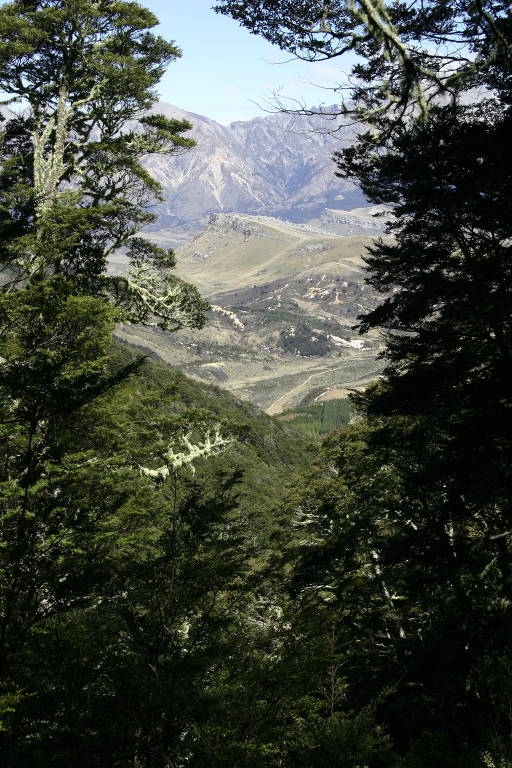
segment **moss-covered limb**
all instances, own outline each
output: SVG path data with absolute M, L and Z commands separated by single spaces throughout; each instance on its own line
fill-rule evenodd
M 233 443 L 233 439 L 221 435 L 220 426 L 216 425 L 213 430 L 213 434 L 209 429 L 205 431 L 202 441 L 196 442 L 191 442 L 191 432 L 179 436 L 178 442 L 184 450 L 179 450 L 171 444 L 162 455 L 165 463 L 162 467 L 155 469 L 139 466 L 142 474 L 158 483 L 164 483 L 173 472 L 185 467 L 195 474 L 195 467 L 194 462 L 202 458 L 207 459 L 218 454 L 225 447 Z
M 149 267 L 142 267 L 131 271 L 129 277 L 106 277 L 103 281 L 106 290 L 123 310 L 128 321 L 154 325 L 166 330 L 174 331 L 184 327 L 201 328 L 204 323 L 205 315 L 210 305 L 203 299 L 195 287 L 171 274 L 167 270 Z

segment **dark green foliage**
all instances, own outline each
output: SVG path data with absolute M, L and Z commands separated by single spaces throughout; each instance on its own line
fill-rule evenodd
M 377 702 L 375 713 L 397 750 L 391 764 L 420 765 L 442 760 L 444 765 L 481 765 L 480 753 L 491 746 L 507 756 L 509 723 L 503 691 L 490 671 L 492 660 L 510 658 L 510 616 L 501 566 L 500 542 L 482 534 L 482 526 L 489 517 L 482 508 L 478 516 L 456 516 L 456 507 L 440 481 L 437 489 L 431 478 L 420 480 L 408 465 L 414 461 L 408 443 L 396 441 L 391 452 L 388 441 L 376 442 L 382 430 L 377 426 L 358 426 L 328 440 L 322 460 L 324 470 L 311 477 L 296 508 L 301 510 L 303 537 L 294 569 L 293 592 L 298 595 L 307 623 L 324 622 L 326 613 L 335 624 L 338 659 L 345 682 L 345 706 L 357 709 Z M 504 687 L 510 683 L 510 664 L 502 668 Z M 477 719 L 480 725 L 477 732 L 468 726 Z
M 113 760 L 128 766 L 135 753 L 146 766 L 163 765 L 164 755 L 186 755 L 191 746 L 183 734 L 209 719 L 219 683 L 241 631 L 246 639 L 252 631 L 243 618 L 248 608 L 250 583 L 269 557 L 270 537 L 276 526 L 268 511 L 279 500 L 284 484 L 306 461 L 305 450 L 274 421 L 219 390 L 199 385 L 158 363 L 144 362 L 135 376 L 72 413 L 60 412 L 32 435 L 19 429 L 15 450 L 13 438 L 3 444 L 2 523 L 2 592 L 5 610 L 2 625 L 3 689 L 6 701 L 17 701 L 13 712 L 5 717 L 4 753 L 6 765 L 110 765 Z M 198 462 L 196 476 L 184 470 L 161 487 L 140 476 L 137 465 L 161 464 L 160 454 L 185 431 L 198 438 L 213 423 L 221 423 L 223 433 L 237 435 L 237 442 L 223 455 Z M 13 481 L 15 466 L 9 455 L 31 450 L 30 476 L 23 485 Z M 107 375 L 130 368 L 132 356 L 120 347 L 110 357 Z
M 511 119 L 508 111 L 491 119 L 472 110 L 443 109 L 435 113 L 427 126 L 401 134 L 392 151 L 379 160 L 362 159 L 366 151 L 347 153 L 343 166 L 360 177 L 372 199 L 397 203 L 395 224 L 391 227 L 399 242 L 374 245 L 368 258 L 371 285 L 384 292 L 392 285 L 399 287 L 382 305 L 363 319 L 362 330 L 377 326 L 387 328 L 388 382 L 370 408 L 387 413 L 407 413 L 420 420 L 418 429 L 428 430 L 437 444 L 437 457 L 432 454 L 430 471 L 440 476 L 448 471 L 464 479 L 464 496 L 468 504 L 470 491 L 490 503 L 493 493 L 499 507 L 507 508 L 509 502 L 497 501 L 502 492 L 509 499 L 511 490 L 506 457 L 510 452 L 511 418 L 509 373 L 512 332 L 510 309 L 512 298 L 512 277 L 510 259 L 512 166 L 509 142 Z M 510 527 L 505 519 L 499 532 Z
M 296 432 L 216 388 L 195 384 L 171 369 L 110 342 L 118 319 L 157 319 L 162 326 L 200 325 L 205 306 L 192 288 L 167 277 L 174 257 L 135 235 L 149 219 L 145 206 L 156 186 L 138 163 L 143 153 L 184 146 L 183 125 L 153 115 L 140 118 L 136 131 L 124 123 L 153 102 L 152 88 L 176 49 L 148 32 L 156 20 L 134 2 L 18 2 L 0 9 L 0 81 L 7 92 L 26 97 L 33 112 L 5 124 L 0 189 L 2 280 L 0 315 L 0 713 L 3 764 L 8 767 L 163 768 L 185 766 L 391 768 L 508 768 L 512 762 L 510 699 L 512 692 L 510 418 L 511 185 L 508 5 L 496 3 L 461 6 L 440 2 L 350 7 L 344 3 L 223 3 L 237 18 L 284 47 L 314 57 L 349 46 L 365 57 L 357 73 L 370 87 L 357 108 L 386 107 L 376 121 L 381 141 L 361 133 L 357 147 L 338 155 L 339 171 L 359 181 L 370 201 L 394 205 L 393 240 L 374 243 L 368 255 L 369 283 L 386 296 L 380 307 L 361 318 L 361 330 L 385 329 L 387 370 L 380 382 L 354 398 L 360 420 L 315 446 L 315 466 Z M 485 83 L 489 101 L 468 107 L 445 105 L 423 110 L 417 67 L 429 63 L 446 81 L 446 59 L 420 47 L 433 37 L 471 43 L 478 57 L 451 84 Z M 304 406 L 301 419 L 321 432 L 349 419 L 346 400 Z M 193 462 L 195 473 L 168 458 L 206 442 L 213 433 L 233 439 L 223 450 Z M 108 253 L 122 243 L 129 252 L 133 277 L 118 282 L 104 273 Z M 416 47 L 401 59 L 389 22 Z M 422 121 L 388 123 L 413 104 L 419 105 Z M 377 7 L 376 20 L 361 14 Z
M 8 766 L 65 765 L 166 765 L 167 756 L 184 750 L 183 734 L 191 718 L 200 719 L 203 683 L 213 657 L 220 652 L 225 619 L 233 609 L 230 593 L 244 578 L 243 566 L 265 539 L 248 539 L 246 520 L 236 501 L 236 488 L 244 465 L 221 468 L 210 478 L 173 478 L 165 488 L 140 475 L 138 464 L 153 465 L 154 455 L 187 433 L 202 436 L 214 417 L 196 409 L 183 416 L 161 406 L 156 415 L 130 388 L 129 377 L 141 369 L 142 359 L 110 353 L 113 327 L 121 318 L 158 319 L 162 326 L 201 325 L 206 306 L 195 290 L 168 274 L 174 257 L 134 234 L 153 218 L 146 208 L 158 188 L 138 161 L 144 154 L 192 146 L 181 134 L 190 125 L 140 113 L 155 101 L 154 85 L 178 49 L 148 32 L 157 20 L 136 3 L 78 2 L 10 3 L 0 9 L 0 80 L 3 91 L 22 98 L 29 107 L 21 116 L 8 115 L 1 138 L 0 210 L 2 287 L 0 302 L 0 700 L 3 763 Z M 125 245 L 133 270 L 122 280 L 105 275 L 109 253 Z M 174 693 L 177 685 L 183 692 L 181 701 Z
M 370 202 L 392 206 L 391 239 L 372 244 L 367 259 L 369 284 L 384 295 L 381 305 L 359 319 L 361 332 L 379 328 L 385 332 L 387 367 L 382 381 L 354 399 L 365 420 L 327 439 L 316 468 L 287 507 L 300 535 L 287 547 L 288 589 L 295 608 L 291 622 L 305 649 L 316 628 L 331 626 L 331 657 L 344 683 L 333 709 L 342 718 L 370 712 L 387 740 L 385 748 L 360 758 L 365 766 L 404 768 L 510 766 L 512 762 L 510 691 L 512 665 L 511 626 L 512 435 L 510 374 L 512 345 L 510 252 L 512 235 L 510 126 L 511 24 L 509 3 L 486 2 L 467 5 L 443 2 L 338 3 L 226 2 L 221 7 L 253 31 L 309 59 L 338 56 L 347 46 L 362 55 L 354 70 L 353 105 L 338 111 L 354 110 L 375 128 L 336 156 L 340 174 L 359 183 Z M 482 87 L 479 103 L 463 94 L 476 85 Z M 322 698 L 317 685 L 309 694 L 316 706 Z M 429 97 L 443 90 L 451 96 L 442 102 Z M 313 664 L 303 662 L 313 676 Z
M 220 424 L 223 431 L 237 440 L 224 459 L 222 455 L 215 459 L 215 466 L 226 464 L 226 470 L 238 468 L 244 475 L 238 486 L 238 501 L 247 507 L 256 506 L 260 512 L 264 509 L 271 510 L 281 497 L 284 485 L 290 480 L 289 474 L 283 475 L 284 466 L 287 472 L 299 472 L 310 459 L 305 445 L 288 429 L 249 403 L 239 400 L 224 390 L 212 385 L 200 384 L 158 362 L 148 359 L 126 391 L 133 392 L 133 396 L 145 403 L 149 414 L 154 410 L 167 413 L 170 429 L 179 434 L 187 425 L 186 414 L 195 414 L 194 418 L 201 424 Z M 127 363 L 127 350 L 119 345 L 118 365 Z M 154 436 L 151 429 L 147 429 L 145 439 L 149 445 Z M 135 415 L 136 421 L 143 421 L 143 416 Z
M 510 319 L 512 284 L 510 268 L 510 186 L 512 179 L 509 142 L 510 116 L 508 112 L 489 123 L 466 109 L 455 114 L 441 109 L 427 127 L 398 139 L 395 152 L 372 164 L 371 178 L 366 160 L 359 171 L 367 183 L 368 193 L 380 198 L 396 196 L 396 183 L 389 179 L 398 179 L 401 192 L 397 202 L 396 245 L 377 244 L 368 259 L 372 284 L 381 290 L 394 283 L 399 288 L 381 307 L 363 319 L 363 330 L 378 325 L 388 328 L 387 385 L 367 399 L 370 413 L 407 414 L 414 420 L 409 437 L 412 451 L 418 440 L 436 446 L 422 455 L 422 472 L 445 481 L 462 514 L 473 514 L 479 510 L 494 508 L 491 536 L 510 529 L 507 509 L 512 491 L 507 457 L 511 455 L 511 393 L 508 373 L 512 334 Z M 438 144 L 447 131 L 453 141 L 449 158 Z
M 192 127 L 188 122 L 170 119 L 158 114 L 143 115 L 157 100 L 154 88 L 168 64 L 180 55 L 179 49 L 149 31 L 158 23 L 152 13 L 135 3 L 82 0 L 27 3 L 17 0 L 0 8 L 0 90 L 13 97 L 9 103 L 21 102 L 30 108 L 17 114 L 9 110 L 2 116 L 0 186 L 1 281 L 16 287 L 18 281 L 60 274 L 79 280 L 81 290 L 123 308 L 126 320 L 155 321 L 163 328 L 201 327 L 207 306 L 194 288 L 170 274 L 175 257 L 137 234 L 155 218 L 149 209 L 161 188 L 140 162 L 146 154 L 173 154 L 194 146 L 194 142 L 181 135 Z M 108 256 L 123 247 L 132 267 L 123 277 L 105 275 Z
M 349 399 L 336 399 L 297 407 L 283 413 L 279 420 L 284 422 L 291 428 L 306 437 L 315 438 L 319 437 L 348 424 L 351 418 Z
M 331 350 L 326 335 L 316 330 L 314 332 L 307 323 L 295 324 L 280 332 L 279 342 L 282 349 L 286 352 L 306 357 L 315 356 L 322 356 L 326 354 Z

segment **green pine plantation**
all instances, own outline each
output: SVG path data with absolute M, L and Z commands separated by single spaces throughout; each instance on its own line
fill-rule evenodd
M 323 436 L 334 430 L 345 426 L 350 422 L 351 416 L 350 402 L 348 398 L 341 398 L 301 405 L 283 412 L 278 418 L 280 422 L 285 423 L 292 429 L 305 437 L 316 438 Z

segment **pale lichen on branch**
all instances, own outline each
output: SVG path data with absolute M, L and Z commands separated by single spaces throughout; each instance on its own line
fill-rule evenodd
M 165 464 L 159 468 L 153 469 L 139 465 L 139 470 L 142 475 L 160 484 L 164 483 L 169 476 L 181 468 L 187 468 L 195 475 L 194 462 L 201 458 L 208 458 L 218 454 L 221 450 L 234 442 L 233 438 L 223 436 L 220 432 L 220 426 L 216 425 L 213 429 L 213 435 L 211 430 L 207 430 L 202 441 L 192 443 L 190 432 L 180 436 L 177 441 L 181 444 L 182 451 L 171 445 L 162 455 Z

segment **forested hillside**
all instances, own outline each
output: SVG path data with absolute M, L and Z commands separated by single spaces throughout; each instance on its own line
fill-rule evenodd
M 368 288 L 377 301 L 359 308 L 358 332 L 384 338 L 381 379 L 351 395 L 351 403 L 319 399 L 301 412 L 312 437 L 343 424 L 308 447 L 291 420 L 279 422 L 216 387 L 198 383 L 135 348 L 112 341 L 121 324 L 192 335 L 204 325 L 209 305 L 194 286 L 175 274 L 175 254 L 141 234 L 152 222 L 161 187 L 148 172 L 147 156 L 194 152 L 189 122 L 154 111 L 157 84 L 181 51 L 154 33 L 158 19 L 138 3 L 121 0 L 15 0 L 0 6 L 0 89 L 9 106 L 0 133 L 0 751 L 5 768 L 316 768 L 512 768 L 512 525 L 511 270 L 512 226 L 511 81 L 512 21 L 509 4 L 496 0 L 476 2 L 310 2 L 221 0 L 218 9 L 291 54 L 313 61 L 357 53 L 348 97 L 335 110 L 363 126 L 354 145 L 336 154 L 336 172 L 361 188 L 371 203 L 393 209 L 386 238 L 374 239 L 365 255 Z M 127 267 L 121 274 L 107 267 L 120 253 Z
M 256 574 L 267 568 L 279 522 L 271 512 L 282 500 L 284 488 L 311 461 L 303 446 L 270 418 L 217 389 L 197 384 L 151 360 L 143 361 L 120 346 L 111 352 L 109 366 L 113 371 L 136 365 L 130 377 L 76 412 L 62 415 L 47 442 L 43 473 L 31 486 L 23 524 L 23 552 L 16 548 L 15 530 L 4 517 L 3 538 L 4 578 L 10 600 L 3 624 L 4 681 L 17 687 L 4 697 L 3 757 L 8 765 L 106 765 L 114 758 L 128 765 L 134 750 L 187 752 L 182 733 L 193 722 L 198 728 L 207 710 L 219 708 L 217 687 L 229 671 L 228 657 L 243 643 L 250 643 L 260 601 L 254 589 Z M 212 448 L 188 467 L 189 445 L 201 447 L 210 437 Z M 226 441 L 222 452 L 214 448 L 216 434 Z M 157 472 L 162 465 L 171 469 L 167 479 Z M 176 456 L 174 468 L 166 455 L 170 448 Z

